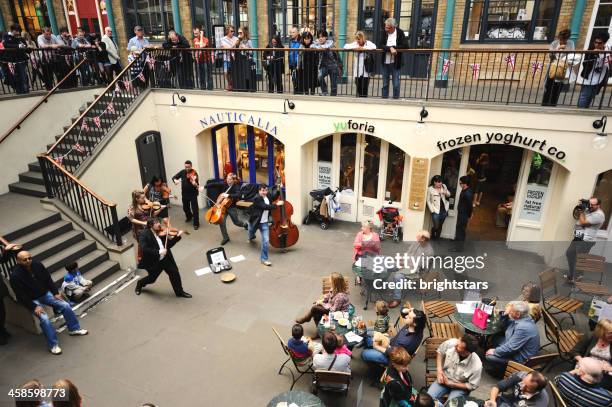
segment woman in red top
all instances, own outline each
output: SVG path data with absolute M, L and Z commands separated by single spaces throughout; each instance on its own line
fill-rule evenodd
M 353 262 L 357 261 L 358 259 L 367 255 L 379 255 L 381 252 L 381 244 L 379 236 L 376 232 L 373 231 L 373 224 L 370 220 L 362 222 L 361 231 L 356 234 L 353 245 Z M 361 280 L 358 276 L 356 279 L 356 284 L 360 284 Z

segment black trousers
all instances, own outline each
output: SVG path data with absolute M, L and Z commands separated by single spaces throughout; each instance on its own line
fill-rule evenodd
M 226 224 L 228 216 L 230 217 L 234 225 L 238 227 L 243 228 L 246 222 L 241 222 L 238 216 L 238 210 L 234 205 L 227 210 L 225 215 L 219 224 L 223 239 L 229 239 L 229 237 Z
M 356 79 L 357 95 L 359 97 L 367 97 L 368 95 L 369 77 L 357 77 Z
M 142 288 L 149 284 L 153 284 L 162 272 L 165 272 L 169 278 L 174 291 L 176 295 L 182 294 L 183 290 L 181 278 L 178 268 L 175 262 L 166 258 L 164 258 L 158 266 L 145 269 L 149 275 L 139 280 L 137 284 Z
M 0 336 L 1 336 L 6 333 L 5 323 L 6 321 L 6 311 L 3 298 L 0 294 Z
M 193 226 L 199 226 L 199 209 L 197 195 L 195 196 L 183 196 L 182 199 L 183 208 L 186 218 L 188 221 L 193 219 Z
M 268 72 L 268 93 L 272 93 L 276 90 L 277 93 L 283 93 L 283 83 L 282 72 L 278 69 L 270 69 Z
M 468 223 L 468 219 L 457 219 L 455 234 L 455 249 L 459 250 L 463 250 L 466 237 L 466 231 Z
M 545 84 L 545 89 L 542 102 L 542 106 L 556 106 L 558 102 L 559 97 L 564 85 L 563 81 L 556 81 L 547 77 Z
M 568 263 L 568 277 L 570 280 L 574 280 L 575 269 L 577 258 L 577 254 L 582 253 L 588 253 L 593 246 L 597 243 L 593 241 L 585 241 L 575 238 L 570 244 L 570 245 L 566 251 L 566 256 Z

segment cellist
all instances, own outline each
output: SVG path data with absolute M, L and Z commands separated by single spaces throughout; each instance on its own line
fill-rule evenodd
M 236 227 L 243 227 L 248 231 L 248 223 L 240 221 L 238 215 L 238 211 L 236 205 L 237 202 L 240 198 L 240 186 L 236 174 L 229 172 L 224 183 L 224 192 L 220 196 L 223 198 L 231 198 L 232 203 L 226 211 L 226 215 L 220 221 L 219 225 L 222 236 L 221 246 L 227 244 L 230 240 L 227 230 L 226 223 L 227 216 L 229 216 Z

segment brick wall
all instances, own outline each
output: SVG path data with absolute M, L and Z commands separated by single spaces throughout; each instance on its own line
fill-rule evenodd
M 108 1 L 112 1 L 112 8 L 115 26 L 117 32 L 113 33 L 116 42 L 119 48 L 120 55 L 123 62 L 127 62 L 127 42 L 126 35 L 128 39 L 133 36 L 133 27 L 126 27 L 123 9 L 121 4 L 121 0 L 106 0 Z
M 180 20 L 182 29 L 182 33 L 191 43 L 192 37 L 192 20 L 190 2 L 189 0 L 178 0 L 179 4 L 180 14 Z
M 67 24 L 65 16 L 64 8 L 62 2 L 62 0 L 53 0 L 53 9 L 55 13 L 58 29 L 60 29 L 63 27 L 67 27 Z
M 14 23 L 13 16 L 10 5 L 9 0 L 4 0 L 0 1 L 0 9 L 2 10 L 2 14 L 4 18 L 4 21 L 5 27 L 8 31 L 9 26 Z
M 268 24 L 268 0 L 248 0 L 249 2 L 253 1 L 257 1 L 257 17 L 259 44 L 259 48 L 264 48 L 267 44 L 269 39 Z

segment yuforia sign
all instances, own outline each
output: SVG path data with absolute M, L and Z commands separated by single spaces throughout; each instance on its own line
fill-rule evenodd
M 277 134 L 277 127 L 262 117 L 247 113 L 233 111 L 235 112 L 227 112 L 213 113 L 199 120 L 203 128 L 224 123 L 240 123 L 251 126 L 257 127 L 263 130 L 267 133 L 276 136 Z
M 353 131 L 372 134 L 376 131 L 374 125 L 367 122 L 357 122 L 352 120 L 333 123 L 335 132 Z
M 549 146 L 546 140 L 540 140 L 519 134 L 519 132 L 514 133 L 488 132 L 483 136 L 479 133 L 475 133 L 457 137 L 444 141 L 438 141 L 436 145 L 441 152 L 474 144 L 503 144 L 526 148 L 539 151 L 547 155 L 560 161 L 565 161 L 566 156 L 566 152 L 555 146 Z

